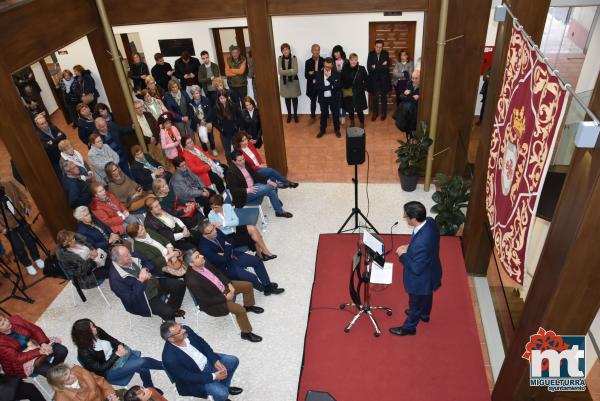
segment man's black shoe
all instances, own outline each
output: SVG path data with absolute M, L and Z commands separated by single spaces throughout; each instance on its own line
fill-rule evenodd
M 277 188 L 280 189 L 285 189 L 290 188 L 290 185 L 287 183 L 277 183 Z
M 244 306 L 245 310 L 248 312 L 252 312 L 258 314 L 260 314 L 264 312 L 264 309 L 260 307 L 256 306 Z
M 378 115 L 376 114 L 372 114 L 371 119 L 371 121 L 375 121 L 377 119 Z
M 288 184 L 289 187 L 292 188 L 297 188 L 299 185 L 299 183 L 295 182 L 291 182 L 291 180 Z
M 383 114 L 381 117 L 381 121 L 385 121 L 387 116 L 385 115 L 387 114 Z
M 249 333 L 241 333 L 241 337 L 243 340 L 247 340 L 254 343 L 263 341 L 262 340 L 262 337 L 259 336 L 251 332 Z M 230 391 L 231 393 L 231 389 L 230 387 Z
M 262 260 L 265 261 L 267 261 L 277 258 L 277 255 L 275 254 L 269 255 L 263 254 L 262 256 Z
M 324 136 L 325 132 L 321 131 L 320 130 L 316 136 L 318 138 L 322 138 L 320 137 Z
M 339 130 L 335 131 L 335 133 L 336 137 L 340 138 L 341 136 L 341 134 Z
M 421 317 L 420 320 L 424 322 L 429 322 L 430 320 L 430 318 L 429 317 L 425 318 Z M 409 314 L 409 309 L 405 309 L 404 313 L 408 316 Z
M 272 285 L 265 287 L 264 294 L 266 296 L 268 296 L 272 294 L 280 294 L 284 292 L 285 291 L 283 288 L 279 288 L 275 287 Z
M 293 214 L 289 212 L 285 212 L 285 211 L 281 213 L 276 213 L 276 217 L 282 217 L 289 218 L 293 217 Z
M 395 335 L 402 336 L 410 335 L 414 335 L 416 334 L 416 330 L 411 330 L 413 331 L 406 330 L 401 327 L 393 327 L 389 329 L 390 333 L 391 333 Z
M 243 391 L 243 389 L 238 387 L 234 387 L 233 386 L 229 387 L 229 394 L 232 395 L 238 395 L 242 393 Z

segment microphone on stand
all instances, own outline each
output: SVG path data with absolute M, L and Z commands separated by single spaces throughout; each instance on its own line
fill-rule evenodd
M 393 237 L 392 232 L 393 228 L 399 224 L 399 221 L 396 221 L 390 228 L 390 233 L 392 244 L 391 248 L 387 251 L 385 252 L 384 256 L 385 256 L 391 252 L 392 250 L 393 252 Z

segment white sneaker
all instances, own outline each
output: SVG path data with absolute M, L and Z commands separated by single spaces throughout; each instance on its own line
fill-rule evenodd
M 340 124 L 343 125 L 345 124 L 345 117 L 341 117 L 340 120 Z
M 34 276 L 38 273 L 37 272 L 35 268 L 31 265 L 30 265 L 26 267 L 27 272 L 31 275 Z
M 44 269 L 45 265 L 43 260 L 39 259 L 38 258 L 35 262 L 36 266 L 40 269 Z
M 218 157 L 218 153 L 216 149 L 213 149 L 212 151 L 212 155 L 216 157 L 217 155 Z

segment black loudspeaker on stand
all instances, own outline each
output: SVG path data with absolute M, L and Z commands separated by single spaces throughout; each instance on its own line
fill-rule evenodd
M 337 233 L 342 233 L 349 222 L 354 216 L 354 228 L 349 229 L 346 231 L 353 231 L 359 228 L 358 217 L 360 216 L 364 221 L 366 226 L 378 234 L 378 232 L 369 220 L 362 212 L 358 206 L 358 165 L 365 163 L 366 139 L 364 129 L 357 127 L 349 127 L 346 131 L 346 157 L 348 165 L 354 165 L 354 177 L 352 180 L 354 184 L 354 208 Z

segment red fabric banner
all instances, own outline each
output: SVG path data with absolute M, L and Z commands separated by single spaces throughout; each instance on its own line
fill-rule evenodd
M 486 208 L 499 263 L 509 276 L 519 284 L 523 283 L 525 258 L 530 230 L 538 204 L 538 200 L 548 167 L 557 135 L 564 114 L 568 92 L 564 89 L 558 79 L 527 42 L 521 31 L 513 27 L 504 76 L 494 121 L 486 186 Z

